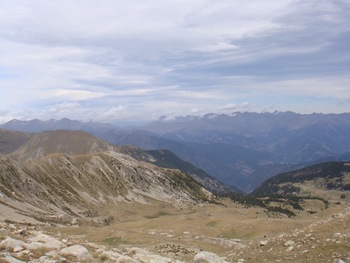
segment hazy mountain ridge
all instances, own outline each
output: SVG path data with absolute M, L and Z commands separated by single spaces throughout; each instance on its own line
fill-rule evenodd
M 267 178 L 281 172 L 289 171 L 310 163 L 327 158 L 331 160 L 344 153 L 350 152 L 350 114 L 298 114 L 291 112 L 259 113 L 243 113 L 237 112 L 230 114 L 208 114 L 204 116 L 195 116 L 179 117 L 172 120 L 161 120 L 139 128 L 119 129 L 109 125 L 99 125 L 92 123 L 80 123 L 80 127 L 75 120 L 73 125 L 67 125 L 68 128 L 77 127 L 86 130 L 91 130 L 94 135 L 113 144 L 120 145 L 132 144 L 145 150 L 155 150 L 164 149 L 169 150 L 177 155 L 182 159 L 189 162 L 202 169 L 219 180 L 227 184 L 236 186 L 247 191 L 251 191 Z M 21 130 L 23 125 L 15 125 L 19 121 L 10 123 L 12 129 Z M 38 129 L 33 120 L 26 123 L 27 131 L 32 124 L 33 129 Z M 8 123 L 1 126 L 8 127 Z M 48 129 L 53 127 L 47 124 Z M 70 123 L 65 118 L 64 122 Z M 46 126 L 42 123 L 42 129 Z
M 128 155 L 134 158 L 134 159 L 152 163 L 160 167 L 175 169 L 178 169 L 202 184 L 205 188 L 214 193 L 225 193 L 233 191 L 237 192 L 241 191 L 238 189 L 224 184 L 213 177 L 207 174 L 204 170 L 199 168 L 188 162 L 186 162 L 181 159 L 173 153 L 167 150 L 149 150 L 145 151 L 141 149 L 134 146 L 119 146 L 119 151 Z
M 196 158 L 196 154 L 188 155 L 172 150 L 180 157 L 197 165 L 224 182 L 228 184 L 232 183 L 237 186 L 248 191 L 253 189 L 266 179 L 271 176 L 300 167 L 324 158 L 328 158 L 332 160 L 332 156 L 337 156 L 350 151 L 350 114 L 298 114 L 291 112 L 259 113 L 243 113 L 237 112 L 230 115 L 224 114 L 208 114 L 202 117 L 191 116 L 176 118 L 174 120 L 158 121 L 149 125 L 145 129 L 167 139 L 178 141 L 185 145 L 198 144 L 194 151 L 198 152 L 202 157 L 202 162 Z M 211 156 L 206 158 L 203 154 L 209 152 L 205 148 L 212 149 Z M 216 156 L 221 156 L 226 159 L 223 164 Z
M 329 153 L 341 153 L 349 151 L 350 140 L 346 134 L 350 129 L 350 113 L 338 114 L 298 114 L 291 112 L 261 113 L 242 113 L 238 112 L 230 115 L 223 114 L 219 115 L 208 114 L 202 117 L 187 117 L 166 121 L 159 121 L 146 126 L 145 129 L 164 137 L 170 139 L 204 143 L 214 142 L 251 147 L 258 150 L 269 150 L 281 156 L 283 162 L 295 163 L 299 161 L 298 156 L 303 153 L 304 146 L 308 144 L 313 145 L 322 142 L 326 147 L 323 148 L 325 156 Z M 309 159 L 314 157 L 307 154 Z M 323 156 L 315 156 L 319 158 Z
M 32 119 L 34 120 L 24 121 L 15 119 L 1 125 L 0 127 L 7 130 L 13 130 L 25 132 L 34 132 L 34 133 L 46 131 L 63 130 L 82 130 L 90 132 L 94 132 L 102 130 L 114 129 L 115 127 L 110 124 L 107 124 L 95 122 L 84 122 L 76 120 L 71 120 L 67 118 L 62 118 L 64 119 L 56 120 L 52 119 L 43 121 L 44 120 Z

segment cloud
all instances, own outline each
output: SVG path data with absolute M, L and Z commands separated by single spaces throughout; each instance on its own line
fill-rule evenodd
M 348 96 L 350 59 L 348 44 L 350 40 L 350 7 L 346 0 L 334 1 L 330 0 L 318 1 L 284 0 L 271 2 L 267 0 L 237 1 L 225 0 L 161 1 L 157 0 L 141 1 L 102 0 L 72 1 L 15 1 L 5 0 L 0 2 L 0 110 L 9 111 L 11 116 L 30 111 L 37 116 L 52 117 L 63 112 L 65 106 L 76 106 L 76 117 L 101 119 L 110 109 L 112 118 L 157 118 L 167 112 L 169 116 L 193 113 L 192 109 L 198 109 L 198 114 L 217 110 L 234 109 L 233 101 L 243 110 L 243 101 L 250 101 L 248 109 L 263 109 L 270 108 L 295 110 L 294 103 L 301 112 L 321 108 L 328 111 L 349 111 Z M 308 106 L 302 106 L 298 103 L 301 97 L 308 100 Z M 270 93 L 277 101 L 267 98 Z
M 236 111 L 238 107 L 236 104 L 232 103 L 225 105 L 224 106 L 219 108 L 220 110 L 231 111 Z
M 59 89 L 54 91 L 54 96 L 56 97 L 60 97 L 71 100 L 84 100 L 102 97 L 106 95 L 105 93 L 88 91 L 89 90 L 83 90 L 63 89 Z
M 9 121 L 13 119 L 15 119 L 19 116 L 13 115 L 12 114 L 12 113 L 8 111 L 0 111 L 0 123 L 4 123 Z
M 227 112 L 242 111 L 247 111 L 254 110 L 254 106 L 252 105 L 248 102 L 242 102 L 241 104 L 237 105 L 234 103 L 230 103 L 223 106 L 218 109 L 221 111 Z
M 107 111 L 102 114 L 104 115 L 102 115 L 104 119 L 116 119 L 116 117 L 124 114 L 124 113 L 127 109 L 127 107 L 125 106 L 119 105 L 121 106 L 111 108 L 107 110 Z
M 50 113 L 66 114 L 72 111 L 77 109 L 79 105 L 77 102 L 65 102 L 58 104 L 51 107 L 49 110 Z

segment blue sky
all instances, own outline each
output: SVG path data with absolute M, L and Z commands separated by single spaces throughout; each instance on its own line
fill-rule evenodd
M 165 115 L 170 118 L 182 115 L 202 115 L 209 112 L 226 113 L 237 111 L 294 111 L 302 113 L 322 112 L 327 113 L 350 112 L 350 0 L 306 0 L 302 1 L 272 0 L 190 0 L 150 0 L 146 1 L 94 0 L 75 1 L 41 0 L 0 0 L 0 123 L 13 119 L 44 119 L 68 117 L 72 119 L 109 122 L 154 120 Z

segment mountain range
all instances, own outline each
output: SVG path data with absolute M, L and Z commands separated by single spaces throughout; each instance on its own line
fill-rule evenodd
M 268 178 L 279 173 L 294 170 L 324 160 L 349 160 L 350 146 L 350 114 L 299 114 L 291 112 L 257 113 L 236 112 L 231 114 L 209 114 L 202 116 L 192 116 L 180 117 L 169 120 L 165 118 L 141 127 L 118 128 L 108 124 L 74 121 L 67 119 L 43 121 L 36 120 L 26 121 L 13 120 L 0 126 L 5 129 L 10 130 L 33 132 L 62 129 L 67 130 L 82 130 L 90 132 L 97 137 L 115 145 L 133 145 L 146 150 L 168 150 L 175 154 L 181 159 L 194 165 L 225 184 L 234 186 L 248 192 L 252 191 Z
M 152 131 L 136 129 L 119 129 L 107 124 L 86 123 L 66 119 L 59 121 L 11 121 L 13 127 L 17 123 L 28 132 L 13 131 L 0 129 L 0 210 L 1 240 L 0 262 L 61 262 L 65 261 L 84 262 L 240 262 L 280 261 L 293 262 L 348 261 L 350 241 L 348 227 L 350 220 L 349 200 L 350 170 L 349 162 L 340 161 L 350 157 L 349 151 L 335 151 L 319 159 L 313 157 L 304 162 L 283 162 L 283 158 L 267 147 L 253 148 L 246 144 L 251 139 L 242 135 L 242 144 L 231 144 L 227 141 L 208 141 L 175 139 Z M 250 194 L 244 195 L 212 176 L 205 170 L 180 157 L 165 147 L 173 149 L 199 162 L 203 162 L 214 171 L 222 173 L 227 169 L 246 173 L 246 182 L 256 183 L 257 178 L 264 182 Z M 332 132 L 339 133 L 340 139 L 347 143 L 340 129 L 336 124 Z M 144 149 L 128 144 L 134 140 L 144 145 Z M 112 144 L 106 141 L 102 137 L 121 142 Z M 82 129 L 91 129 L 98 137 Z M 30 131 L 39 127 L 47 131 Z M 275 175 L 281 170 L 294 170 Z M 331 142 L 324 141 L 321 148 Z M 156 146 L 160 149 L 147 149 Z

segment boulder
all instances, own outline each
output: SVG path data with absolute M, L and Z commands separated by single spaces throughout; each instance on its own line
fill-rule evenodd
M 59 249 L 65 245 L 60 241 L 52 237 L 45 234 L 39 234 L 39 235 L 29 239 L 32 243 L 30 244 L 30 248 L 33 249 L 42 249 L 55 250 Z
M 342 234 L 338 232 L 333 234 L 333 238 L 341 238 L 342 236 Z
M 141 262 L 137 260 L 127 256 L 120 256 L 116 261 L 116 262 L 121 263 L 139 263 Z
M 88 250 L 84 247 L 80 245 L 75 245 L 73 246 L 67 247 L 61 250 L 60 252 L 63 256 L 70 257 L 70 256 L 74 257 L 79 260 L 85 260 L 91 257 L 91 256 Z
M 21 247 L 23 248 L 27 246 L 28 244 L 20 240 L 17 240 L 10 237 L 7 237 L 7 238 L 2 241 L 1 241 L 0 245 L 9 249 L 13 249 L 16 248 Z
M 22 261 L 15 258 L 10 255 L 8 255 L 4 258 L 5 260 L 5 262 L 10 263 L 25 263 L 25 261 Z
M 286 250 L 288 252 L 292 251 L 294 248 L 293 246 L 289 246 Z
M 260 241 L 260 246 L 266 246 L 268 244 L 268 240 L 264 240 Z
M 197 253 L 194 258 L 194 262 L 197 263 L 226 263 L 226 261 L 225 261 L 217 255 L 213 253 L 209 252 L 208 252 L 202 251 L 204 252 Z
M 284 245 L 285 246 L 292 246 L 296 243 L 294 241 L 290 240 L 289 240 L 285 242 Z

